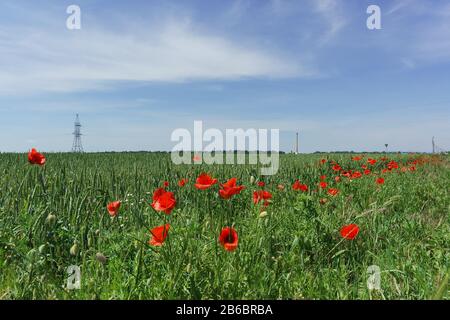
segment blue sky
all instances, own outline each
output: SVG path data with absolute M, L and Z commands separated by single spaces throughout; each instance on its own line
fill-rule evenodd
M 387 142 L 391 150 L 414 151 L 431 151 L 431 137 L 435 136 L 438 145 L 447 150 L 450 134 L 450 1 L 403 0 L 399 1 L 326 0 L 144 1 L 41 1 L 3 0 L 0 4 L 0 151 L 26 151 L 32 147 L 45 151 L 70 151 L 75 114 L 79 113 L 83 128 L 83 145 L 87 151 L 124 150 L 171 150 L 175 143 L 170 141 L 170 133 L 177 128 L 193 129 L 193 120 L 203 120 L 205 128 L 278 128 L 281 133 L 281 149 L 288 152 L 293 148 L 295 132 L 300 130 L 300 152 L 344 150 L 381 151 Z M 75 3 L 81 7 L 81 30 L 67 30 L 66 7 Z M 371 3 L 381 7 L 382 30 L 367 30 L 367 8 Z

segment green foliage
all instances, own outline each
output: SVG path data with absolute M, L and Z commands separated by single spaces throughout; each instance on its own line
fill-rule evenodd
M 96 154 L 47 154 L 47 163 L 42 167 L 29 165 L 24 154 L 0 154 L 0 299 L 292 299 L 426 299 L 431 298 L 448 299 L 449 217 L 449 190 L 450 172 L 447 158 L 430 158 L 414 172 L 397 170 L 383 174 L 386 183 L 380 187 L 374 181 L 386 164 L 381 161 L 371 167 L 372 174 L 356 179 L 343 178 L 339 183 L 334 181 L 335 174 L 329 163 L 320 165 L 320 158 L 333 159 L 346 169 L 359 169 L 360 163 L 351 160 L 351 156 L 343 154 L 298 155 L 286 154 L 280 156 L 280 169 L 276 176 L 260 177 L 257 165 L 172 165 L 168 153 L 100 153 Z M 238 183 L 246 186 L 243 192 L 228 201 L 218 197 L 218 184 L 210 190 L 199 191 L 192 186 L 196 178 L 203 170 L 223 182 L 232 177 L 238 177 Z M 174 192 L 177 204 L 170 216 L 155 212 L 150 205 L 153 191 L 166 180 L 170 182 L 168 189 Z M 235 252 L 226 252 L 217 241 L 220 230 L 229 223 L 233 223 L 239 235 L 239 246 Z M 266 209 L 252 203 L 252 192 L 261 188 L 249 182 L 252 175 L 259 181 L 266 181 L 265 189 L 274 195 Z M 149 247 L 150 229 L 165 222 L 172 224 L 168 238 L 162 247 Z M 381 290 L 371 292 L 367 288 L 367 267 L 377 265 L 381 270 Z M 67 268 L 71 265 L 79 266 L 81 271 L 81 290 L 68 290 L 67 286 Z M 359 224 L 360 232 L 353 241 L 342 239 L 339 233 L 340 227 L 350 223 Z M 111 218 L 106 211 L 107 202 L 121 199 L 122 205 L 118 217 Z M 326 175 L 329 187 L 338 188 L 340 193 L 333 197 L 318 186 L 320 175 Z M 291 185 L 297 179 L 310 187 L 308 192 L 291 190 Z M 407 168 L 408 155 L 388 155 Z M 183 189 L 176 184 L 181 177 L 190 180 Z M 268 215 L 259 215 L 263 209 Z M 378 159 L 383 155 L 371 155 Z

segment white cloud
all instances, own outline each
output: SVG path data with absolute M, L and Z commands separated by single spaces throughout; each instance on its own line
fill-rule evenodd
M 309 76 L 313 73 L 297 62 L 290 61 L 274 52 L 267 52 L 260 48 L 249 47 L 226 38 L 199 30 L 189 23 L 170 20 L 159 28 L 150 30 L 145 25 L 121 33 L 89 27 L 76 31 L 60 30 L 62 27 L 37 30 L 20 27 L 3 27 L 0 32 L 0 93 L 23 93 L 45 91 L 72 91 L 90 89 L 108 89 L 115 81 L 156 81 L 173 82 L 203 79 L 216 79 L 223 80 L 248 78 Z

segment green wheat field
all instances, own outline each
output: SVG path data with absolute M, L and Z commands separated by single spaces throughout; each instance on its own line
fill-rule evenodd
M 138 153 L 47 153 L 44 166 L 28 164 L 27 154 L 0 154 L 0 299 L 448 299 L 449 248 L 450 244 L 449 211 L 450 166 L 448 155 L 365 154 L 355 161 L 353 154 L 280 155 L 280 169 L 276 175 L 262 177 L 258 165 L 172 165 L 169 153 Z M 177 202 L 170 214 L 156 211 L 151 205 L 154 191 L 167 181 L 166 190 L 172 192 Z M 232 226 L 240 237 L 235 251 L 226 251 L 217 238 L 225 226 Z M 246 188 L 227 201 L 218 195 L 221 184 L 234 177 Z M 151 228 L 170 223 L 167 237 L 161 246 L 150 246 Z M 219 181 L 208 190 L 198 190 L 194 185 L 197 178 L 203 171 Z M 379 288 L 368 290 L 369 266 L 379 267 Z M 79 289 L 67 287 L 70 281 L 69 266 L 78 266 L 80 271 Z M 360 230 L 354 239 L 346 239 L 339 231 L 347 224 L 356 224 Z M 273 197 L 265 204 L 253 202 L 253 193 L 259 190 L 269 191 Z M 106 206 L 113 201 L 122 201 L 118 215 L 111 218 Z M 309 190 L 296 190 L 291 187 L 297 179 Z M 182 179 L 188 180 L 183 187 L 177 183 Z M 339 190 L 337 194 L 328 193 L 330 188 Z M 367 163 L 369 158 L 377 159 L 377 163 Z M 338 171 L 332 169 L 337 163 L 342 169 Z

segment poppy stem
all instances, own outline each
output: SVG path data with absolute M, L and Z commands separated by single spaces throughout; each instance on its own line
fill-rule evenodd
M 229 199 L 228 204 L 228 211 L 227 222 L 228 226 L 230 229 L 231 231 L 231 220 L 232 210 L 232 206 L 231 199 Z M 230 232 L 230 236 L 231 238 L 231 234 Z
M 169 238 L 167 232 L 168 234 L 168 231 L 166 227 L 167 221 L 167 215 L 164 215 L 164 220 L 163 227 L 164 225 L 163 234 L 163 238 L 167 237 L 168 238 Z M 172 255 L 171 243 L 170 239 L 167 239 L 168 245 L 169 257 L 173 256 Z

